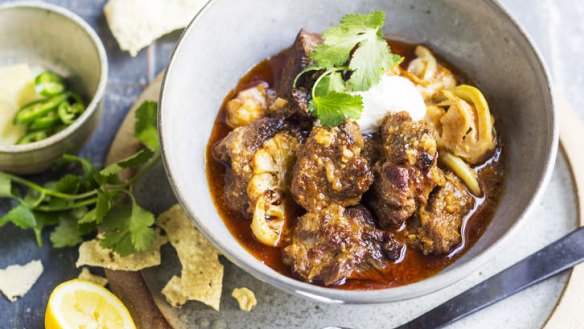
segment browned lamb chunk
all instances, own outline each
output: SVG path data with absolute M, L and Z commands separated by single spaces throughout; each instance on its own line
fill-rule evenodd
M 383 147 L 380 134 L 377 133 L 373 134 L 369 134 L 363 135 L 364 141 L 364 146 L 362 152 L 363 155 L 367 160 L 370 165 L 371 166 L 377 162 L 382 157 Z
M 278 97 L 285 99 L 290 102 L 283 112 L 284 116 L 302 120 L 310 119 L 310 114 L 308 108 L 308 103 L 310 100 L 310 93 L 311 87 L 318 76 L 318 72 L 308 72 L 302 75 L 298 80 L 295 88 L 293 88 L 294 81 L 300 72 L 313 63 L 308 54 L 323 42 L 319 34 L 310 33 L 303 29 L 298 34 L 292 46 L 288 51 L 284 64 L 280 73 L 280 77 L 276 84 L 276 92 Z
M 410 177 L 408 168 L 388 162 L 375 164 L 373 171 L 375 179 L 371 191 L 370 196 L 367 201 L 369 206 L 374 211 L 378 218 L 380 225 L 385 226 L 394 225 L 398 226 L 402 223 L 414 213 L 417 207 L 414 192 L 410 185 Z
M 321 283 L 325 285 L 339 284 L 345 280 L 354 277 L 359 277 L 359 273 L 372 268 L 382 269 L 388 261 L 397 260 L 401 254 L 402 245 L 394 240 L 392 234 L 375 228 L 374 222 L 368 210 L 362 206 L 347 208 L 334 204 L 317 212 L 311 212 L 299 218 L 293 233 L 291 244 L 284 249 L 283 254 L 284 262 L 290 266 L 294 272 L 309 282 Z
M 383 152 L 382 159 L 375 164 L 373 169 L 375 177 L 374 183 L 368 198 L 368 204 L 377 217 L 381 226 L 399 226 L 407 219 L 412 216 L 418 207 L 426 203 L 429 194 L 437 186 L 444 185 L 444 174 L 437 166 L 436 162 L 437 156 L 436 141 L 431 132 L 423 122 L 413 122 L 406 112 L 402 112 L 395 114 L 391 114 L 386 117 L 381 128 L 381 136 L 383 144 Z
M 366 160 L 361 154 L 364 143 L 359 127 L 356 123 L 348 121 L 337 127 L 314 127 L 307 141 L 300 149 L 293 171 L 291 191 L 297 202 L 308 211 L 318 211 L 334 202 L 346 207 L 356 205 L 360 202 L 362 194 L 368 190 L 373 181 L 373 176 Z
M 455 246 L 461 243 L 461 236 L 460 231 L 463 219 L 473 206 L 474 200 L 458 178 L 451 173 L 446 175 L 446 183 L 432 192 L 426 205 L 420 209 L 416 216 L 407 222 L 407 239 L 409 244 L 419 249 L 425 254 L 442 254 L 447 253 Z

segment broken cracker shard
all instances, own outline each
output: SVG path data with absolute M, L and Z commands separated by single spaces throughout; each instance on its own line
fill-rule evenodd
M 108 280 L 104 277 L 91 273 L 87 267 L 83 267 L 78 277 L 78 279 L 85 281 L 91 282 L 104 287 L 108 284 Z
M 13 303 L 17 298 L 25 295 L 32 287 L 41 275 L 43 271 L 43 266 L 40 260 L 35 260 L 23 265 L 11 265 L 4 269 L 0 270 L 0 291 Z
M 205 0 L 109 0 L 104 7 L 104 13 L 109 26 L 121 49 L 129 52 L 132 56 L 136 56 L 141 49 L 149 45 L 160 37 L 175 30 L 185 28 L 207 1 Z
M 235 288 L 232 293 L 232 297 L 236 299 L 238 303 L 241 310 L 248 312 L 250 312 L 257 303 L 257 300 L 254 293 L 249 289 L 245 287 Z
M 100 242 L 100 237 L 93 240 L 82 243 L 79 248 L 79 257 L 76 263 L 76 267 L 87 266 L 92 266 L 106 268 L 111 270 L 134 271 L 138 271 L 150 267 L 160 265 L 161 262 L 160 247 L 168 242 L 166 236 L 160 234 L 157 229 L 155 242 L 150 250 L 146 251 L 140 251 L 124 257 L 120 256 L 112 250 L 101 247 Z
M 186 215 L 180 205 L 175 205 L 157 218 L 157 225 L 165 230 L 171 244 L 175 248 L 182 267 L 181 276 L 173 276 L 162 291 L 169 304 L 175 307 L 180 307 L 190 300 L 197 300 L 219 311 L 224 269 L 219 260 L 219 253 L 209 241 L 197 230 L 192 222 Z

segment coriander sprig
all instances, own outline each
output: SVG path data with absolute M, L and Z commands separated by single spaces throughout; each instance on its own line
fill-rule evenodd
M 383 74 L 402 61 L 401 57 L 391 53 L 389 46 L 382 36 L 381 29 L 384 24 L 384 12 L 376 11 L 370 14 L 352 14 L 344 16 L 338 25 L 323 32 L 323 43 L 315 48 L 308 56 L 315 62 L 298 74 L 293 84 L 294 88 L 299 77 L 304 74 L 311 71 L 323 71 L 315 82 L 311 91 L 312 99 L 309 104 L 310 112 L 325 126 L 337 126 L 347 118 L 356 119 L 360 118 L 363 107 L 362 97 L 350 92 L 365 91 L 379 82 Z M 348 76 L 348 80 L 343 79 L 343 75 Z
M 135 136 L 146 147 L 133 155 L 98 171 L 88 160 L 72 155 L 66 155 L 57 163 L 57 167 L 77 167 L 79 174 L 66 174 L 58 180 L 41 185 L 16 175 L 0 172 L 0 197 L 15 199 L 16 206 L 0 219 L 0 227 L 10 222 L 23 229 L 32 229 L 40 246 L 42 242 L 41 237 L 42 230 L 49 226 L 56 226 L 49 236 L 53 246 L 58 248 L 78 245 L 86 239 L 95 237 L 98 231 L 102 233 L 101 246 L 108 248 L 123 256 L 139 251 L 148 250 L 155 239 L 153 214 L 139 206 L 132 193 L 132 185 L 160 161 L 160 154 L 156 126 L 156 112 L 157 104 L 153 102 L 144 102 L 136 112 Z M 117 174 L 126 169 L 137 169 L 135 175 L 127 181 L 120 180 Z

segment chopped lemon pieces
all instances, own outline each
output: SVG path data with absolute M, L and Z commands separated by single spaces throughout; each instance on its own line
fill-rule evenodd
M 74 329 L 81 328 L 120 329 L 136 329 L 135 325 L 127 309 L 121 301 L 112 293 L 106 289 L 96 284 L 76 279 L 61 284 L 57 286 L 50 296 L 45 317 L 45 329 Z

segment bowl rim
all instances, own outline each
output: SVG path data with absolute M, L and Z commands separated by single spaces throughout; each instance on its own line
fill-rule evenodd
M 22 154 L 34 152 L 62 142 L 70 138 L 76 131 L 80 129 L 89 118 L 97 111 L 99 103 L 103 100 L 107 84 L 109 69 L 107 55 L 105 48 L 100 38 L 90 25 L 78 15 L 71 11 L 63 7 L 47 3 L 36 1 L 23 1 L 21 2 L 12 2 L 4 4 L 0 4 L 0 11 L 16 9 L 27 9 L 44 10 L 61 16 L 62 18 L 67 19 L 79 27 L 91 40 L 98 55 L 101 69 L 97 88 L 84 113 L 71 124 L 61 131 L 44 139 L 36 142 L 20 145 L 0 145 L 0 154 Z
M 551 132 L 551 139 L 546 147 L 546 160 L 543 166 L 543 171 L 532 197 L 510 228 L 496 241 L 489 247 L 465 263 L 455 268 L 449 268 L 421 281 L 397 287 L 372 290 L 344 290 L 319 286 L 290 278 L 273 270 L 266 265 L 258 268 L 245 258 L 240 258 L 237 253 L 229 250 L 222 241 L 214 237 L 211 231 L 206 228 L 203 221 L 192 212 L 186 197 L 176 184 L 178 180 L 167 156 L 167 144 L 165 140 L 166 131 L 165 98 L 165 91 L 170 73 L 175 69 L 174 60 L 182 48 L 186 37 L 198 24 L 199 19 L 217 0 L 209 0 L 196 15 L 181 35 L 173 51 L 162 82 L 158 108 L 158 123 L 162 160 L 169 183 L 181 205 L 187 214 L 206 238 L 210 240 L 226 258 L 256 278 L 286 292 L 299 296 L 323 302 L 342 304 L 371 304 L 402 301 L 426 295 L 443 289 L 467 277 L 484 266 L 491 259 L 508 243 L 524 224 L 527 217 L 541 198 L 550 181 L 558 150 L 559 132 L 555 95 L 548 70 L 544 63 L 540 52 L 531 38 L 520 24 L 513 17 L 503 5 L 496 0 L 482 0 L 508 22 L 512 27 L 516 29 L 527 46 L 526 50 L 532 52 L 534 56 L 533 63 L 542 74 L 543 86 L 549 96 L 546 108 L 551 110 L 548 126 Z M 247 252 L 243 247 L 242 252 Z

